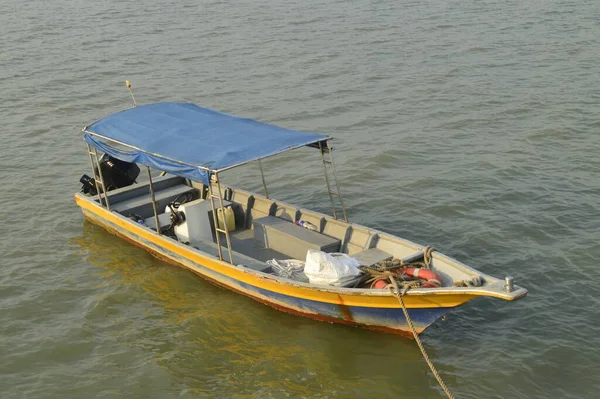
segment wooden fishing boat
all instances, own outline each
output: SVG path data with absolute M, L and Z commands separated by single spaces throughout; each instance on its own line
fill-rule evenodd
M 145 249 L 161 259 L 184 267 L 218 285 L 243 294 L 279 310 L 323 321 L 341 323 L 390 332 L 406 333 L 410 331 L 397 294 L 383 284 L 346 286 L 317 285 L 305 280 L 279 274 L 267 261 L 274 259 L 305 259 L 309 250 L 349 254 L 368 270 L 404 270 L 415 261 L 425 261 L 425 270 L 440 280 L 438 284 L 413 288 L 403 295 L 403 302 L 417 332 L 421 332 L 452 309 L 478 297 L 485 296 L 511 301 L 523 298 L 528 291 L 513 284 L 511 277 L 499 279 L 482 273 L 438 252 L 429 253 L 425 247 L 381 231 L 349 222 L 337 182 L 329 136 L 295 131 L 206 109 L 187 103 L 158 103 L 133 107 L 104 118 L 83 129 L 94 177 L 82 176 L 83 192 L 74 196 L 86 219 Z M 263 175 L 264 195 L 226 186 L 220 179 L 222 172 L 252 162 L 260 163 L 262 159 L 305 146 L 313 147 L 321 158 L 333 213 L 326 215 L 273 199 L 269 196 Z M 148 181 L 136 182 L 140 170 L 138 164 L 146 168 Z M 160 177 L 152 177 L 151 169 L 164 172 Z

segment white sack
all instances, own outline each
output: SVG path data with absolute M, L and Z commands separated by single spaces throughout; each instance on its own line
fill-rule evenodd
M 360 264 L 357 260 L 343 253 L 327 253 L 315 250 L 308 250 L 304 271 L 305 274 L 308 278 L 310 283 L 322 285 L 345 286 L 349 285 L 357 281 L 358 276 L 362 273 L 358 267 Z

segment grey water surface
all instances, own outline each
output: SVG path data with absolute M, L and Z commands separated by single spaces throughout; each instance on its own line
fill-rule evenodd
M 444 398 L 414 341 L 391 335 L 314 321 L 277 312 L 245 297 L 217 288 L 186 271 L 170 265 L 84 221 L 71 196 L 79 190 L 78 178 L 90 170 L 80 130 L 84 125 L 132 104 L 123 81 L 131 80 L 138 102 L 185 101 L 287 127 L 334 135 L 339 176 L 351 220 L 428 245 L 498 278 L 510 274 L 531 292 L 526 299 L 513 303 L 487 299 L 475 300 L 452 312 L 422 335 L 429 354 L 457 398 L 596 398 L 600 389 L 600 267 L 600 138 L 600 4 L 597 0 L 331 1 L 246 0 L 238 1 L 99 1 L 55 0 L 28 2 L 0 0 L 0 394 L 1 398 Z M 308 149 L 263 162 L 273 197 L 328 213 L 329 209 L 317 153 Z M 253 190 L 262 188 L 257 165 L 229 172 L 226 182 Z

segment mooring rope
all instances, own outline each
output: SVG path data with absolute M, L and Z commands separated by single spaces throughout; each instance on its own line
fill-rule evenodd
M 392 294 L 395 290 L 395 294 L 401 306 L 410 329 L 411 330 L 424 358 L 438 382 L 446 394 L 450 399 L 455 399 L 454 397 L 447 387 L 433 364 L 429 358 L 421 341 L 415 329 L 406 307 L 402 298 L 406 293 L 413 285 L 409 283 L 404 285 L 402 292 L 400 290 L 396 281 L 395 277 L 390 277 L 391 282 L 393 287 Z
M 423 253 L 425 268 L 430 269 L 431 262 L 432 258 L 432 254 L 435 250 L 435 248 L 431 246 L 426 246 L 423 251 Z

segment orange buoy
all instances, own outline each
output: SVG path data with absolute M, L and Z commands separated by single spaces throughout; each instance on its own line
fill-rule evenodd
M 442 284 L 442 280 L 440 275 L 428 269 L 408 267 L 408 268 L 401 269 L 398 271 L 402 274 L 425 280 L 428 280 L 420 286 L 422 288 L 439 288 Z

